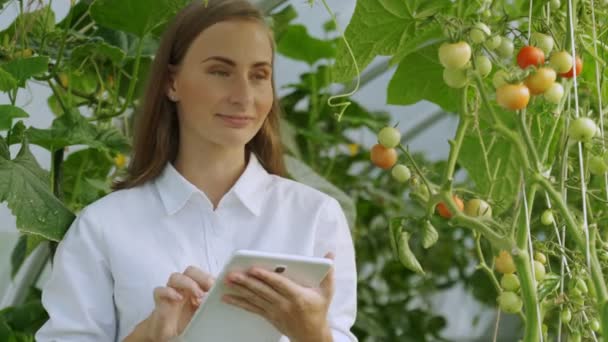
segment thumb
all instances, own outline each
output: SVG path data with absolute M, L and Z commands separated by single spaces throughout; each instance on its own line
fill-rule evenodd
M 322 293 L 325 297 L 329 299 L 333 296 L 334 286 L 334 266 L 332 265 L 329 270 L 327 274 L 320 284 L 320 288 Z M 329 252 L 323 257 L 328 259 L 335 260 L 335 256 L 333 252 Z

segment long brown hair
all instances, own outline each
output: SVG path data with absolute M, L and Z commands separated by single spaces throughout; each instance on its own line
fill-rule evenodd
M 150 70 L 147 84 L 140 108 L 135 119 L 132 157 L 125 178 L 113 184 L 112 189 L 117 190 L 135 187 L 155 178 L 161 173 L 166 163 L 175 161 L 179 146 L 179 130 L 175 104 L 167 99 L 166 88 L 170 79 L 170 65 L 179 65 L 191 44 L 200 33 L 214 24 L 229 20 L 254 20 L 265 26 L 268 30 L 273 53 L 273 65 L 276 48 L 271 30 L 265 23 L 263 14 L 247 0 L 209 0 L 206 6 L 202 0 L 196 0 L 180 11 L 175 17 L 162 36 L 159 47 Z M 246 144 L 246 151 L 254 153 L 267 171 L 281 176 L 285 174 L 284 159 L 279 130 L 281 112 L 273 75 L 272 82 L 274 98 L 272 107 L 263 125 L 251 141 Z

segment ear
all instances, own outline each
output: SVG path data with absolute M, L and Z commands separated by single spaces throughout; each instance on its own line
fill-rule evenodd
M 176 79 L 178 69 L 176 65 L 169 64 L 168 67 L 168 81 L 166 87 L 166 95 L 171 101 L 175 102 L 179 101 L 179 98 L 177 90 Z

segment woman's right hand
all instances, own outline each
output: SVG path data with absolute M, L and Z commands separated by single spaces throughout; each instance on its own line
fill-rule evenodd
M 209 274 L 194 266 L 190 266 L 182 273 L 174 273 L 170 276 L 166 286 L 155 288 L 153 293 L 155 304 L 155 308 L 148 318 L 140 324 L 146 340 L 151 341 L 166 342 L 182 333 L 213 284 L 215 279 Z

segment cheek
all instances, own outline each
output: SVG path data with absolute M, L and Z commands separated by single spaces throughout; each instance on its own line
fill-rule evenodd
M 267 114 L 270 110 L 272 107 L 274 96 L 272 87 L 267 87 L 259 93 L 257 102 L 258 112 L 263 114 Z

